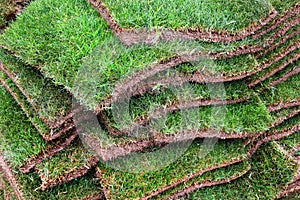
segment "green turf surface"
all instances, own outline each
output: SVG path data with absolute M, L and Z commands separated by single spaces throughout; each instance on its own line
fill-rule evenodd
M 299 99 L 300 76 L 300 74 L 299 73 L 291 77 L 287 80 L 267 90 L 261 95 L 262 99 L 270 105 L 274 105 L 278 104 L 282 102 L 290 102 L 290 101 L 295 99 Z
M 0 117 L 2 125 L 0 129 L 1 151 L 4 155 L 6 159 L 10 164 L 17 179 L 19 187 L 23 194 L 25 199 L 80 199 L 87 196 L 101 193 L 101 188 L 98 182 L 92 174 L 83 177 L 57 187 L 48 190 L 44 192 L 39 189 L 41 184 L 39 177 L 35 173 L 23 174 L 18 171 L 17 168 L 24 163 L 27 158 L 36 155 L 46 149 L 47 145 L 35 129 L 34 129 L 29 121 L 8 93 L 0 86 L 1 99 L 0 97 Z
M 216 1 L 209 0 L 199 1 L 181 1 L 149 1 L 145 0 L 139 1 L 121 1 L 103 0 L 102 2 L 105 4 L 113 17 L 120 26 L 126 28 L 154 28 L 159 27 L 175 29 L 182 28 L 201 28 L 207 30 L 227 31 L 235 33 L 242 30 L 246 27 L 256 23 L 268 16 L 273 6 L 267 1 L 256 1 L 252 2 L 235 0 L 233 1 L 224 2 L 220 0 Z
M 251 168 L 251 164 L 247 161 L 243 161 L 243 162 L 236 164 L 230 165 L 230 166 L 214 170 L 207 172 L 202 175 L 188 181 L 168 190 L 153 198 L 154 199 L 160 199 L 167 198 L 172 194 L 182 190 L 182 189 L 191 187 L 196 184 L 198 185 L 202 183 L 211 182 L 221 181 L 230 179 L 248 172 Z
M 70 146 L 56 155 L 50 158 L 45 159 L 39 164 L 37 164 L 35 168 L 38 174 L 45 183 L 48 183 L 53 181 L 57 181 L 59 178 L 66 177 L 70 174 L 75 174 L 72 172 L 78 170 L 78 168 L 83 166 L 87 166 L 88 161 L 93 155 L 88 152 L 84 147 L 79 140 L 77 140 Z
M 17 198 L 14 192 L 12 187 L 11 187 L 9 183 L 0 172 L 0 199 L 7 200 L 17 200 Z
M 46 149 L 48 145 L 46 143 L 35 128 L 31 124 L 31 123 L 20 109 L 17 104 L 7 91 L 0 87 L 1 98 L 0 99 L 0 113 L 1 111 L 0 117 L 1 125 L 0 130 L 1 150 L 4 154 L 5 158 L 9 160 L 12 167 L 16 168 L 24 164 L 26 160 L 30 157 L 37 155 L 41 152 Z
M 72 1 L 64 1 L 60 0 L 50 1 L 51 0 L 43 1 L 38 0 L 31 3 L 18 18 L 16 22 L 11 25 L 0 38 L 0 43 L 10 49 L 15 51 L 18 56 L 28 63 L 34 66 L 41 66 L 41 69 L 46 76 L 54 79 L 56 83 L 64 85 L 67 89 L 71 89 L 78 70 L 84 62 L 84 58 L 90 55 L 95 47 L 100 45 L 104 47 L 110 39 L 112 37 L 104 21 L 98 15 L 84 0 L 78 1 L 74 5 Z M 204 46 L 204 50 L 211 51 L 216 51 L 222 49 L 221 51 L 226 51 L 232 47 L 221 44 L 215 44 L 194 42 L 194 47 Z M 143 55 L 144 59 L 139 61 L 145 65 L 147 60 L 152 54 L 148 54 Z M 123 61 L 128 64 L 133 63 L 128 61 L 136 58 L 124 56 Z M 232 46 L 238 46 L 249 43 L 243 41 Z M 167 49 L 173 49 L 173 45 L 169 44 Z M 108 71 L 106 76 L 110 77 L 112 71 Z M 161 44 L 162 49 L 166 48 L 166 44 Z M 140 52 L 148 48 L 142 46 Z M 111 54 L 112 48 L 107 48 Z M 119 71 L 124 73 L 124 67 Z M 182 44 L 176 45 L 182 48 Z M 140 65 L 135 63 L 137 68 Z M 104 59 L 104 55 L 99 59 Z M 189 42 L 186 46 L 190 47 Z M 264 40 L 259 42 L 263 44 Z M 160 57 L 157 54 L 156 59 Z M 136 57 L 137 60 L 141 57 Z M 122 53 L 121 48 L 119 51 Z
M 130 157 L 124 160 L 114 160 L 114 164 L 109 166 L 101 164 L 98 169 L 102 172 L 101 180 L 101 184 L 108 192 L 110 196 L 109 199 L 114 199 L 118 197 L 122 199 L 127 198 L 139 198 L 150 194 L 160 188 L 162 188 L 183 178 L 196 172 L 204 170 L 210 167 L 233 159 L 246 157 L 246 149 L 243 145 L 243 140 L 230 140 L 218 141 L 211 152 L 209 152 L 206 156 L 201 158 L 201 149 L 205 148 L 201 145 L 204 140 L 195 140 L 185 153 L 176 160 L 176 161 L 164 168 L 148 172 L 133 173 L 116 170 L 110 167 L 112 166 L 121 167 L 125 164 L 133 169 L 144 166 L 141 163 L 148 161 L 147 165 L 149 169 L 156 169 L 154 166 L 161 163 L 151 162 L 157 160 L 158 155 L 163 156 L 167 159 L 172 156 L 172 150 L 166 155 L 162 155 L 158 152 L 154 154 L 143 155 L 138 159 L 135 157 Z M 158 162 L 162 162 L 160 158 Z
M 51 136 L 52 134 L 57 132 L 58 130 L 59 132 L 59 128 L 52 129 L 52 132 L 49 128 L 47 124 L 45 124 L 38 114 L 29 103 L 26 98 L 20 91 L 14 83 L 6 75 L 0 71 L 0 80 L 4 82 L 9 88 L 14 95 L 15 95 L 15 99 L 21 107 L 23 111 L 34 126 L 44 138 L 52 137 Z
M 186 199 L 275 199 L 279 193 L 292 179 L 295 174 L 297 169 L 296 164 L 291 161 L 282 154 L 280 152 L 276 147 L 275 143 L 269 142 L 271 143 L 264 144 L 256 153 L 251 160 L 251 169 L 250 173 L 242 178 L 223 185 L 204 188 L 197 191 L 191 193 Z
M 294 151 L 293 150 L 297 147 L 299 147 L 300 143 L 300 132 L 297 132 L 290 136 L 283 138 L 277 142 L 280 145 L 288 152 Z
M 61 87 L 55 87 L 51 80 L 44 78 L 37 70 L 25 65 L 14 57 L 3 50 L 0 50 L 0 59 L 5 69 L 14 77 L 12 77 L 18 85 L 23 92 L 23 95 L 28 97 L 27 100 L 35 109 L 41 119 L 43 119 L 50 123 L 55 121 L 63 117 L 69 113 L 71 109 L 72 97 Z
M 223 131 L 229 134 L 234 133 L 241 133 L 258 132 L 267 130 L 272 121 L 270 116 L 266 109 L 266 107 L 257 97 L 253 96 L 248 102 L 222 106 L 208 106 L 176 111 L 157 118 L 150 121 L 151 127 L 157 132 L 163 134 L 174 134 L 180 132 L 180 130 L 194 131 L 199 130 L 205 130 L 210 129 Z M 111 112 L 107 117 L 111 126 L 119 130 L 128 128 L 136 119 L 144 119 L 147 113 L 151 113 L 151 106 L 149 110 L 144 110 L 148 105 L 138 103 L 133 104 L 137 107 L 129 111 L 132 113 L 125 113 L 122 117 L 117 117 L 115 113 L 113 116 Z M 223 120 L 222 123 L 217 120 Z

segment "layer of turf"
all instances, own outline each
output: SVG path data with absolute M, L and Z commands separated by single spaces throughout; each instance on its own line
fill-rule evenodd
M 21 110 L 17 104 L 8 92 L 1 87 L 0 88 L 1 97 L 0 100 L 0 113 L 1 111 L 0 117 L 1 125 L 0 130 L 1 150 L 4 154 L 5 158 L 9 160 L 12 167 L 16 168 L 24 164 L 27 159 L 36 155 L 45 150 L 48 146 L 45 141 L 40 135 L 36 129 L 31 125 L 31 123 Z
M 180 28 L 191 28 L 193 29 L 202 28 L 206 30 L 212 30 L 234 32 L 238 32 L 242 30 L 246 27 L 257 23 L 261 20 L 267 17 L 272 9 L 272 5 L 267 1 L 259 1 L 251 2 L 239 1 L 237 0 L 228 2 L 207 0 L 203 1 L 148 1 L 144 0 L 140 1 L 121 1 L 103 0 L 102 2 L 107 6 L 112 16 L 121 27 L 128 28 L 155 28 L 159 27 L 175 29 Z
M 175 187 L 160 194 L 156 197 L 152 199 L 163 199 L 167 198 L 172 194 L 182 190 L 182 189 L 189 188 L 193 187 L 195 185 L 199 185 L 207 183 L 211 183 L 220 181 L 220 182 L 225 180 L 236 179 L 245 174 L 251 169 L 251 164 L 247 161 L 243 161 L 243 162 L 236 164 L 230 165 L 230 166 L 214 170 L 204 173 L 204 174 L 184 183 L 181 184 L 176 187 Z
M 295 148 L 300 146 L 300 132 L 297 132 L 290 136 L 284 138 L 278 141 L 277 143 L 283 147 L 287 152 L 292 152 L 296 149 Z
M 7 71 L 9 71 L 13 78 L 24 93 L 24 96 L 26 96 L 30 99 L 27 99 L 39 114 L 40 118 L 45 119 L 47 122 L 52 123 L 68 114 L 71 110 L 72 98 L 62 87 L 55 87 L 53 83 L 49 80 L 44 78 L 37 70 L 25 65 L 19 61 L 13 56 L 7 53 L 3 50 L 0 50 L 0 58 L 2 63 Z
M 4 82 L 7 91 L 11 90 L 10 91 L 11 96 L 13 94 L 15 99 L 21 107 L 23 111 L 34 126 L 44 138 L 51 138 L 53 133 L 59 132 L 59 128 L 54 129 L 50 130 L 47 124 L 45 124 L 38 114 L 29 103 L 26 98 L 20 91 L 17 87 L 11 80 L 10 78 L 5 75 L 1 70 L 0 72 L 0 76 L 1 74 L 0 80 Z
M 44 185 L 48 185 L 52 186 L 57 184 L 56 182 L 63 177 L 67 177 L 73 175 L 79 174 L 80 171 L 85 170 L 85 166 L 89 166 L 90 159 L 94 156 L 88 152 L 78 139 L 76 142 L 71 145 L 71 146 L 60 152 L 56 155 L 50 158 L 44 159 L 41 163 L 36 165 L 35 170 L 41 178 Z M 78 173 L 74 173 L 75 170 Z M 81 170 L 78 169 L 81 168 Z
M 257 97 L 253 96 L 248 102 L 222 106 L 210 106 L 194 108 L 187 110 L 176 111 L 155 119 L 150 120 L 151 128 L 157 132 L 163 134 L 174 134 L 183 130 L 188 131 L 206 130 L 210 129 L 223 131 L 229 134 L 234 133 L 246 133 L 253 132 L 253 133 L 267 130 L 272 121 L 271 117 L 267 111 L 266 107 Z M 130 111 L 134 113 L 131 116 L 126 113 L 122 116 L 117 117 L 112 115 L 108 115 L 108 120 L 111 120 L 111 126 L 117 129 L 121 130 L 126 128 L 133 123 L 132 121 L 137 115 L 137 113 L 145 114 L 145 111 L 141 112 L 144 108 L 145 104 L 135 104 L 136 108 Z M 223 120 L 222 123 L 217 120 Z M 113 122 L 117 119 L 117 123 Z M 145 118 L 143 117 L 137 116 L 140 118 Z
M 36 155 L 47 148 L 45 142 L 33 127 L 26 117 L 14 101 L 10 94 L 0 87 L 1 96 L 0 101 L 0 113 L 1 125 L 0 131 L 1 149 L 8 163 L 11 165 L 14 172 L 20 189 L 23 194 L 25 199 L 79 199 L 97 194 L 99 197 L 102 193 L 99 183 L 91 173 L 81 178 L 69 182 L 69 183 L 50 189 L 45 192 L 39 189 L 41 184 L 40 178 L 35 173 L 23 174 L 18 171 L 17 168 L 24 163 L 27 158 Z
M 174 156 L 171 149 L 167 154 L 162 152 L 154 152 L 154 154 L 145 154 L 137 157 L 133 156 L 126 159 L 114 160 L 113 163 L 109 163 L 109 165 L 101 164 L 98 169 L 101 173 L 101 183 L 109 195 L 109 199 L 115 199 L 118 197 L 122 199 L 138 198 L 149 195 L 153 192 L 178 181 L 196 172 L 200 172 L 210 167 L 234 160 L 238 158 L 242 159 L 246 157 L 246 148 L 243 147 L 243 140 L 233 140 L 218 141 L 211 152 L 209 152 L 206 156 L 201 158 L 202 153 L 201 150 L 205 147 L 201 145 L 204 140 L 198 140 L 193 142 L 186 152 L 175 161 L 163 169 L 155 168 L 162 163 L 158 163 Z M 140 167 L 145 167 L 143 163 L 147 165 L 147 169 L 158 169 L 151 172 L 130 173 L 117 170 L 127 165 L 128 169 L 137 169 Z M 161 156 L 159 160 L 157 155 Z M 117 167 L 112 169 L 111 166 Z M 159 161 L 155 162 L 158 158 Z
M 97 46 L 107 45 L 111 39 L 111 35 L 104 21 L 98 16 L 96 12 L 91 9 L 84 0 L 78 1 L 74 4 L 74 2 L 57 0 L 53 1 L 42 1 L 38 0 L 31 3 L 18 18 L 16 22 L 11 25 L 0 38 L 0 44 L 5 46 L 11 50 L 16 51 L 17 55 L 25 61 L 33 66 L 37 65 L 41 66 L 41 69 L 46 76 L 54 79 L 56 83 L 64 85 L 68 89 L 72 88 L 78 70 L 84 62 L 83 58 L 89 56 L 94 48 Z M 214 49 L 219 49 L 218 45 L 207 44 L 207 50 L 214 51 Z M 132 63 L 125 61 L 127 59 L 131 60 L 134 58 L 128 58 L 124 57 L 124 63 Z M 172 49 L 175 46 L 169 45 L 168 49 Z M 166 44 L 162 44 L 162 49 L 166 48 Z M 141 59 L 145 66 L 146 59 Z M 220 48 L 225 45 L 220 43 Z M 110 51 L 108 53 L 113 50 L 110 48 L 106 48 Z M 200 48 L 198 42 L 196 47 Z M 156 54 L 156 59 L 160 56 Z M 121 50 L 114 49 L 117 52 Z
M 278 104 L 282 102 L 290 102 L 290 101 L 295 99 L 299 99 L 300 75 L 299 73 L 291 77 L 287 80 L 283 82 L 282 82 L 275 86 L 267 90 L 261 95 L 262 99 L 270 105 L 274 105 Z
M 276 145 L 271 142 L 264 145 L 258 150 L 251 160 L 251 170 L 249 174 L 239 179 L 223 185 L 204 188 L 194 192 L 188 195 L 187 199 L 259 199 L 275 199 L 279 193 L 291 180 L 296 172 L 296 164 L 284 156 L 276 147 Z

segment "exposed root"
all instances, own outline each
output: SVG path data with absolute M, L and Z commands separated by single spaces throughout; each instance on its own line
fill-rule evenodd
M 74 140 L 77 136 L 77 135 L 76 131 L 73 131 L 70 136 L 63 141 L 61 140 L 57 142 L 53 145 L 47 150 L 45 152 L 41 152 L 40 154 L 35 157 L 31 158 L 29 158 L 23 166 L 19 167 L 19 170 L 23 173 L 28 173 L 36 164 L 40 163 L 45 159 L 51 157 L 55 155 L 62 150 L 70 145 Z

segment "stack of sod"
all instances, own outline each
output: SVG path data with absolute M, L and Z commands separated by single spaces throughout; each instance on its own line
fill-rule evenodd
M 0 198 L 39 199 L 167 199 L 190 198 L 194 199 L 279 198 L 296 193 L 299 189 L 299 145 L 298 134 L 300 130 L 299 63 L 299 14 L 300 6 L 297 0 L 277 1 L 273 0 L 253 1 L 172 1 L 50 0 L 36 0 L 29 2 L 15 20 L 8 24 L 8 15 L 16 12 L 17 1 L 4 0 L 1 11 L 3 32 L 0 36 L 1 125 L 0 132 L 1 147 L 0 152 Z M 212 149 L 205 157 L 201 157 L 207 138 L 219 139 Z M 185 146 L 187 141 L 192 141 L 189 147 L 177 159 L 176 147 Z M 133 170 L 142 170 L 134 173 L 120 170 L 123 166 Z M 162 161 L 173 161 L 163 168 L 159 168 Z M 162 154 L 158 153 L 166 146 L 173 147 Z M 100 122 L 100 128 L 95 128 L 94 117 Z M 98 151 L 96 156 L 87 146 Z M 144 172 L 146 167 L 154 171 Z

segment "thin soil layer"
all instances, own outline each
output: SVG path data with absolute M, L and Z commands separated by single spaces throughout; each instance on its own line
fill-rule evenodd
M 260 198 L 275 199 L 279 193 L 292 179 L 296 172 L 297 165 L 282 154 L 280 152 L 272 142 L 263 145 L 257 152 L 251 160 L 251 170 L 248 176 L 244 176 L 239 179 L 223 185 L 204 188 L 193 192 L 184 197 L 187 199 L 211 199 L 212 196 L 216 199 L 255 199 Z

